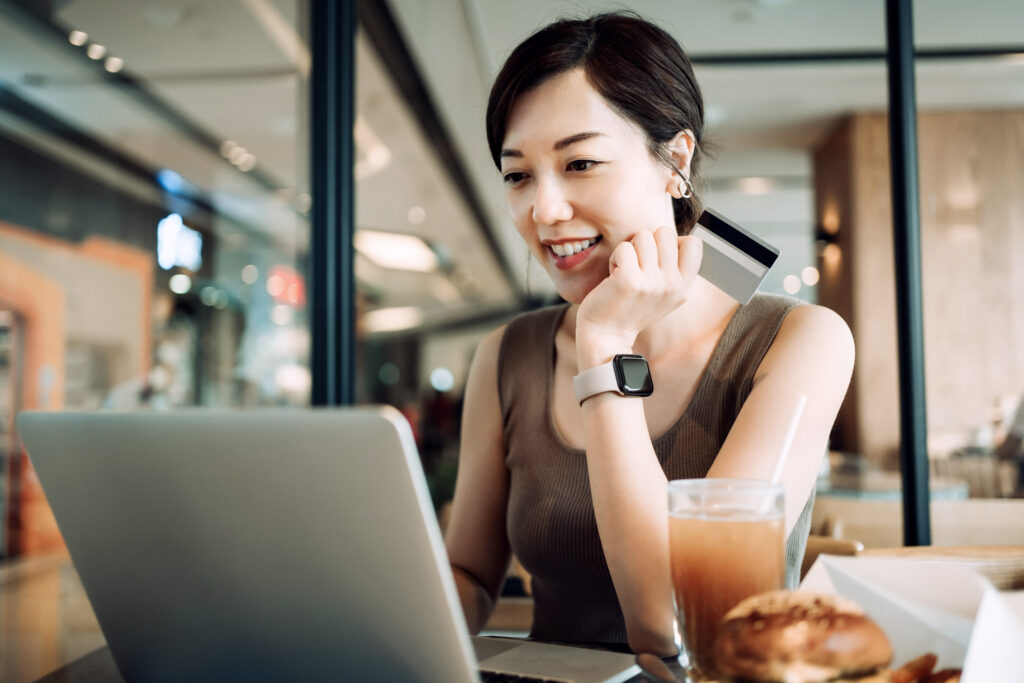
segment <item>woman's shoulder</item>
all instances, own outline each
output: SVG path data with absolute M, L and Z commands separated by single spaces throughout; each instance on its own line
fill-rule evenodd
M 775 318 L 781 327 L 797 328 L 803 331 L 817 331 L 823 333 L 829 332 L 836 333 L 849 330 L 848 326 L 841 316 L 831 309 L 786 295 L 757 293 L 746 306 L 748 316 L 754 318 Z
M 838 313 L 824 306 L 797 301 L 797 303 L 788 307 L 780 324 L 774 345 L 781 351 L 803 357 L 808 354 L 828 356 L 835 362 L 852 364 L 855 351 L 853 336 L 847 323 Z M 778 299 L 790 299 L 790 297 L 774 297 Z

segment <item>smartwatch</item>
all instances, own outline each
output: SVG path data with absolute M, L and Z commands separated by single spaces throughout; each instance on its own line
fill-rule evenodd
M 618 354 L 609 362 L 589 369 L 574 377 L 574 386 L 576 398 L 581 405 L 587 398 L 605 392 L 615 392 L 623 396 L 647 397 L 653 393 L 653 383 L 646 359 L 642 355 L 630 354 Z

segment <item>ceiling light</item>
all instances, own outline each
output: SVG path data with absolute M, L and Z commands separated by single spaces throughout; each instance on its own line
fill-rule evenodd
M 246 172 L 253 170 L 256 165 L 256 159 L 254 155 L 250 153 L 246 153 L 237 164 L 237 168 L 241 171 Z
M 72 30 L 68 37 L 70 43 L 75 46 L 83 46 L 88 40 L 88 34 L 80 30 Z
M 376 265 L 383 268 L 421 272 L 433 272 L 439 267 L 437 254 L 420 238 L 412 235 L 365 230 L 358 230 L 355 235 L 355 248 Z
M 820 276 L 818 269 L 812 266 L 807 266 L 802 271 L 801 275 L 804 284 L 808 286 L 814 286 L 819 282 Z
M 100 60 L 106 55 L 106 47 L 100 44 L 93 43 L 86 49 L 86 53 L 89 58 L 95 60 Z
M 783 284 L 783 288 L 788 294 L 793 295 L 797 294 L 801 288 L 801 280 L 795 275 L 789 275 L 784 278 Z
M 423 312 L 417 307 L 397 307 L 380 309 L 368 312 L 362 316 L 361 325 L 364 330 L 369 333 L 398 331 L 408 329 L 420 325 L 423 321 Z
M 104 66 L 107 71 L 111 73 L 117 73 L 121 71 L 124 65 L 123 59 L 115 56 L 111 56 L 106 59 Z
M 770 193 L 774 189 L 775 183 L 771 178 L 761 177 L 746 177 L 737 179 L 736 186 L 738 191 L 745 194 L 756 195 L 762 195 Z

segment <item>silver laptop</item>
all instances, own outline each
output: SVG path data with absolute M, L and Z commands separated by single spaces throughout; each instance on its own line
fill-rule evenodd
M 461 683 L 479 680 L 480 669 L 565 681 L 624 681 L 639 673 L 632 655 L 495 638 L 469 638 L 410 428 L 397 410 L 376 407 L 327 410 L 188 411 L 161 413 L 22 413 L 16 422 L 121 675 L 129 681 L 420 681 Z

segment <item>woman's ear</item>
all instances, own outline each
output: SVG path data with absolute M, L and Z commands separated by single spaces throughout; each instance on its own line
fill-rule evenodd
M 675 166 L 681 172 L 684 177 L 688 178 L 690 174 L 690 163 L 694 153 L 696 144 L 694 135 L 689 129 L 685 129 L 676 134 L 667 144 Z

